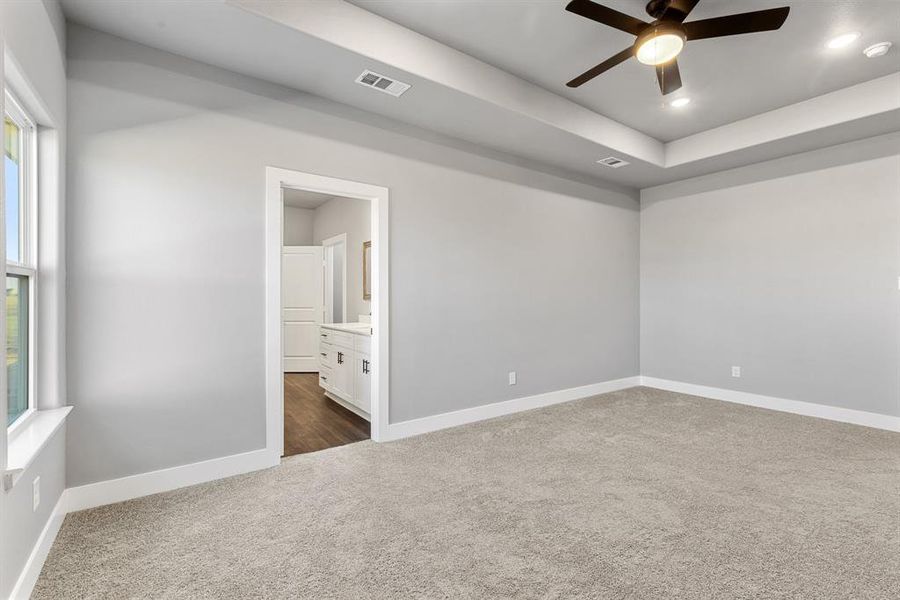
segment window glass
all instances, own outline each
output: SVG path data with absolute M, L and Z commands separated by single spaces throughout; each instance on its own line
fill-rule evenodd
M 6 207 L 6 256 L 8 262 L 21 262 L 20 225 L 20 212 L 22 196 L 22 171 L 21 167 L 22 133 L 18 125 L 5 117 L 4 122 L 4 168 L 5 186 L 4 195 Z
M 28 312 L 29 308 L 28 293 L 28 278 L 24 276 L 8 275 L 6 281 L 7 366 L 8 380 L 8 414 L 7 425 L 12 423 L 28 409 Z

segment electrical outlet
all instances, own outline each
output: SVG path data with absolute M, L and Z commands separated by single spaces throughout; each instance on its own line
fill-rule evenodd
M 731 371 L 731 373 L 732 377 L 739 378 L 741 377 L 741 367 L 739 366 L 732 366 Z
M 40 504 L 40 478 L 38 475 L 33 481 L 32 487 L 33 495 L 33 512 L 37 510 Z
M 515 385 L 516 383 L 516 373 L 515 371 L 511 371 L 508 376 L 509 380 L 509 385 Z

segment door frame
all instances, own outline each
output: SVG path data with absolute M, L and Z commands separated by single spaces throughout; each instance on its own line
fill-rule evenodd
M 349 249 L 347 232 L 323 240 L 321 243 L 323 250 L 329 246 L 334 246 L 343 243 L 344 251 L 344 258 L 342 268 L 342 311 L 344 322 L 352 322 L 356 320 L 349 320 L 347 313 L 347 269 Z M 328 299 L 328 292 L 326 287 L 325 298 Z M 328 314 L 328 307 L 326 302 L 326 314 Z M 327 276 L 322 281 L 328 282 Z
M 283 425 L 284 421 L 283 354 L 281 323 L 282 310 L 281 287 L 281 260 L 283 240 L 283 211 L 282 186 L 331 195 L 367 200 L 371 202 L 372 245 L 372 292 L 371 305 L 373 332 L 371 348 L 372 358 L 371 439 L 380 442 L 388 438 L 389 403 L 389 191 L 386 187 L 269 166 L 266 170 L 265 211 L 265 362 L 266 384 L 266 448 L 274 465 L 279 463 L 284 447 Z

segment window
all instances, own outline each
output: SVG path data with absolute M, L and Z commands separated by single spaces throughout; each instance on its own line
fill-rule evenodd
M 4 131 L 4 196 L 6 255 L 6 292 L 5 303 L 7 334 L 6 363 L 8 379 L 7 426 L 12 425 L 33 407 L 31 388 L 33 326 L 32 321 L 36 267 L 35 236 L 31 233 L 34 222 L 36 199 L 35 180 L 36 140 L 34 123 L 8 92 L 5 98 Z

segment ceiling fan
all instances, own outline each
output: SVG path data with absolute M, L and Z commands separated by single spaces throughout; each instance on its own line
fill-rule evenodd
M 680 74 L 676 58 L 687 41 L 775 30 L 779 29 L 787 18 L 790 8 L 784 7 L 724 16 L 685 23 L 684 21 L 700 0 L 650 0 L 646 6 L 647 13 L 655 19 L 649 23 L 588 0 L 572 0 L 566 7 L 567 11 L 637 36 L 634 44 L 568 82 L 567 87 L 577 88 L 611 68 L 633 56 L 644 64 L 655 66 L 660 88 L 664 96 L 682 87 Z

